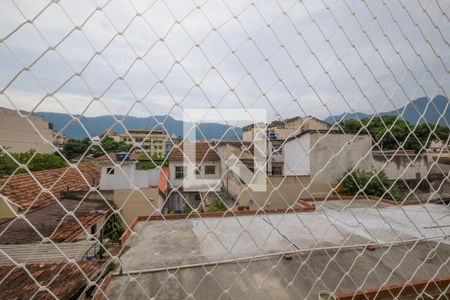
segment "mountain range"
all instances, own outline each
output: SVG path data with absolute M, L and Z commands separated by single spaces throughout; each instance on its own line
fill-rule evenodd
M 149 128 L 161 125 L 165 128 L 169 135 L 183 136 L 184 122 L 165 115 L 144 118 L 140 117 L 115 115 L 115 118 L 123 121 L 123 126 L 118 124 L 112 116 L 101 116 L 93 117 L 77 116 L 86 130 L 68 114 L 47 112 L 36 112 L 35 114 L 45 119 L 53 124 L 54 131 L 58 132 L 64 128 L 63 132 L 69 138 L 84 138 L 88 136 L 86 131 L 92 136 L 96 136 L 102 133 L 106 129 L 111 129 L 120 133 L 124 132 L 124 126 L 130 129 L 145 128 Z M 400 115 L 406 120 L 412 124 L 419 122 L 426 122 L 434 124 L 438 123 L 446 127 L 450 122 L 450 111 L 448 98 L 439 95 L 430 100 L 426 97 L 421 97 L 396 110 L 381 113 L 378 115 Z M 200 123 L 196 129 L 196 139 L 213 139 L 232 140 L 242 136 L 242 128 L 235 127 L 234 130 L 227 125 L 216 123 Z M 323 120 L 332 124 L 338 121 L 353 119 L 371 118 L 371 115 L 360 112 L 331 116 Z
M 69 138 L 79 139 L 88 137 L 87 131 L 91 137 L 96 136 L 109 129 L 119 133 L 123 133 L 125 128 L 131 129 L 146 128 L 152 128 L 157 126 L 161 126 L 167 131 L 169 135 L 174 135 L 178 137 L 183 136 L 184 126 L 187 125 L 189 129 L 192 125 L 165 115 L 160 115 L 152 117 L 140 117 L 116 115 L 116 116 L 100 116 L 94 117 L 76 116 L 80 122 L 79 124 L 70 114 L 48 112 L 36 112 L 35 114 L 43 118 L 53 124 L 53 129 L 56 133 L 63 129 L 65 136 Z M 242 128 L 237 127 L 231 128 L 230 126 L 218 123 L 200 123 L 196 129 L 196 140 L 210 139 L 235 140 L 242 135 Z M 117 123 L 114 117 L 118 120 L 122 121 L 123 126 Z
M 427 122 L 433 124 L 439 124 L 445 126 L 450 123 L 450 111 L 449 102 L 447 98 L 441 95 L 436 95 L 430 102 L 430 99 L 426 97 L 419 98 L 396 110 L 380 113 L 377 115 L 389 115 L 400 116 L 407 121 L 412 124 Z M 323 120 L 331 124 L 340 121 L 351 119 L 360 119 L 373 117 L 372 115 L 360 112 L 348 113 L 329 117 Z

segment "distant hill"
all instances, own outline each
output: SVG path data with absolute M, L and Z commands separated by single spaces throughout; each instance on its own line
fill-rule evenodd
M 402 115 L 402 118 L 413 124 L 425 122 L 433 124 L 439 124 L 445 126 L 450 123 L 450 111 L 449 102 L 447 98 L 441 95 L 438 95 L 431 100 L 426 97 L 419 98 L 411 102 L 405 106 L 393 111 L 379 113 L 379 115 L 396 115 L 394 116 Z M 357 119 L 368 118 L 372 116 L 367 114 L 357 112 L 359 113 L 350 113 L 327 117 L 324 121 L 332 124 L 336 122 L 351 119 Z M 439 118 L 442 113 L 443 117 Z
M 78 139 L 88 137 L 87 131 L 92 136 L 98 136 L 103 130 L 112 128 L 112 130 L 121 133 L 125 131 L 123 126 L 118 124 L 112 116 L 105 116 L 91 117 L 77 116 L 83 126 L 82 126 L 68 114 L 47 112 L 39 112 L 34 113 L 52 123 L 54 127 L 54 131 L 59 131 L 64 128 L 63 132 L 69 138 L 74 138 Z M 141 118 L 139 117 L 115 115 L 117 120 L 122 120 L 124 126 L 129 129 L 146 128 L 151 128 L 161 124 L 167 131 L 169 135 L 183 136 L 183 130 L 184 122 L 173 118 L 169 116 L 160 115 L 160 116 Z M 242 136 L 242 128 L 234 128 L 234 131 L 227 125 L 216 123 L 201 123 L 196 130 L 196 139 L 217 139 L 232 140 Z

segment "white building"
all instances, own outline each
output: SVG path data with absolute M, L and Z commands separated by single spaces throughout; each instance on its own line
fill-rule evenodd
M 334 185 L 337 181 L 349 169 L 380 170 L 384 170 L 387 176 L 392 179 L 399 178 L 407 180 L 422 178 L 427 175 L 429 166 L 425 155 L 401 151 L 378 152 L 373 150 L 372 140 L 369 134 L 346 134 L 340 131 L 334 130 L 324 130 L 314 131 L 304 132 L 296 136 L 286 140 L 283 147 L 283 175 L 287 176 L 292 175 L 302 176 L 303 175 L 311 176 L 311 180 L 315 183 L 319 184 Z
M 167 181 L 167 172 L 159 168 L 147 170 L 139 170 L 137 167 L 138 161 L 132 158 L 123 160 L 117 158 L 115 154 L 108 154 L 96 159 L 102 167 L 99 189 L 103 191 L 111 191 L 113 201 L 118 208 L 127 223 L 131 223 L 136 217 L 157 214 L 161 212 L 164 205 L 165 197 L 164 192 L 160 187 L 160 181 Z
M 191 143 L 183 143 L 174 146 L 169 156 L 169 178 L 171 190 L 169 204 L 169 210 L 177 212 L 181 212 L 185 207 L 187 201 L 194 207 L 199 207 L 209 196 L 213 197 L 222 190 L 222 185 L 221 181 L 222 171 L 219 156 L 215 148 L 215 142 L 195 142 Z

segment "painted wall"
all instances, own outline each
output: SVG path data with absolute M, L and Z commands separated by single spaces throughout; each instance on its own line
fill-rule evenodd
M 15 218 L 17 213 L 19 212 L 19 207 L 13 203 L 12 202 L 6 203 L 7 200 L 3 197 L 5 196 L 0 195 L 0 219 L 6 219 Z
M 204 181 L 204 184 L 210 184 L 208 185 L 213 186 L 220 181 L 221 175 L 221 166 L 220 162 L 204 162 L 199 165 L 201 169 L 200 175 L 197 175 L 197 178 Z M 179 179 L 175 178 L 175 171 L 177 166 L 184 167 L 184 162 L 172 161 L 169 164 L 169 169 L 170 177 L 169 175 L 170 183 L 173 187 L 182 187 L 183 183 L 183 179 Z M 215 165 L 215 175 L 208 174 L 210 175 L 205 174 L 205 167 L 210 165 Z
M 418 179 L 423 178 L 427 175 L 430 165 L 426 154 L 412 155 L 411 156 L 405 155 L 397 155 L 385 154 L 378 152 L 373 152 L 373 165 L 375 170 L 382 169 L 385 171 L 387 176 L 392 179 Z
M 100 185 L 99 186 L 101 190 L 127 189 L 132 188 L 135 181 L 135 162 L 124 162 L 120 166 L 108 165 L 103 165 L 101 171 Z M 108 168 L 114 168 L 114 174 L 108 174 Z
M 155 208 L 160 209 L 162 208 L 162 204 L 160 200 L 158 188 L 143 188 L 139 189 L 124 189 L 114 190 L 113 200 L 117 208 L 120 212 L 122 216 L 129 225 L 135 217 L 140 216 L 148 216 L 152 214 L 155 210 Z
M 161 171 L 158 167 L 154 169 L 148 170 L 136 170 L 135 173 L 135 185 L 138 187 L 143 187 L 158 186 L 159 181 L 161 173 Z
M 0 108 L 0 144 L 12 153 L 23 152 L 33 149 L 41 153 L 53 153 L 55 150 L 52 145 L 53 139 L 53 132 L 49 127 L 49 123 L 42 118 L 32 115 L 28 115 L 28 119 L 22 117 L 14 110 Z M 36 128 L 36 129 L 30 124 L 32 123 Z M 49 143 L 45 143 L 46 140 Z
M 308 133 L 303 135 L 296 139 L 286 142 L 283 147 L 283 158 L 284 156 L 283 175 L 286 176 L 303 176 L 310 175 L 311 169 L 310 155 L 308 152 L 310 148 L 311 141 L 311 134 Z
M 227 176 L 224 183 L 224 186 L 228 187 L 228 191 L 237 201 L 237 206 L 249 206 L 252 211 L 262 207 L 269 209 L 285 209 L 296 203 L 297 199 L 300 197 L 309 197 L 320 194 L 321 195 L 329 190 L 323 189 L 319 186 L 309 186 L 310 182 L 309 176 L 271 176 L 267 177 L 267 190 L 264 192 L 255 192 L 245 186 L 234 176 Z
M 368 135 L 338 134 L 312 133 L 311 136 L 311 178 L 315 184 L 328 184 L 330 187 L 335 185 L 338 179 L 349 169 L 355 167 L 361 169 L 372 169 L 371 139 Z
M 128 189 L 131 189 L 135 187 L 139 188 L 143 188 L 158 185 L 161 171 L 158 168 L 149 170 L 136 170 L 135 162 L 125 162 L 119 166 L 115 166 L 111 164 L 106 164 L 102 166 L 100 184 L 100 189 L 103 190 Z M 114 168 L 114 174 L 108 174 L 108 168 Z

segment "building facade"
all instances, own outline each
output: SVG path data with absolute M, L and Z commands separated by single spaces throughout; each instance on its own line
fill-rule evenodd
M 163 208 L 164 198 L 163 192 L 159 188 L 161 177 L 168 176 L 163 174 L 161 168 L 142 170 L 137 169 L 137 161 L 132 158 L 125 160 L 117 160 L 115 154 L 109 154 L 97 158 L 97 162 L 101 165 L 101 173 L 99 187 L 103 194 L 109 191 L 112 193 L 109 196 L 117 207 L 126 223 L 130 224 L 136 217 L 144 215 L 150 215 Z
M 128 133 L 120 134 L 120 140 L 134 146 L 136 154 L 146 154 L 152 157 L 156 157 L 161 158 L 166 155 L 166 143 L 169 139 L 168 135 L 166 131 L 160 128 L 145 128 L 141 129 L 128 129 Z
M 14 153 L 25 152 L 31 150 L 41 153 L 51 153 L 55 151 L 55 149 L 52 145 L 53 141 L 53 127 L 51 123 L 35 115 L 24 113 L 20 114 L 15 110 L 0 108 L 0 145 L 5 148 L 7 152 Z
M 189 206 L 201 210 L 212 198 L 216 197 L 222 190 L 222 184 L 221 180 L 222 174 L 221 161 L 217 152 L 214 146 L 214 142 L 203 142 L 183 143 L 175 145 L 169 156 L 169 181 L 170 189 L 168 199 L 168 210 L 179 213 L 186 209 Z
M 282 141 L 291 137 L 299 134 L 306 131 L 313 130 L 328 130 L 333 126 L 321 120 L 311 116 L 303 117 L 299 117 L 288 118 L 290 119 L 280 120 L 274 121 L 268 124 L 251 124 L 243 128 L 243 141 L 250 142 L 254 140 L 256 132 L 258 128 L 264 128 L 265 130 L 267 139 L 273 141 Z

